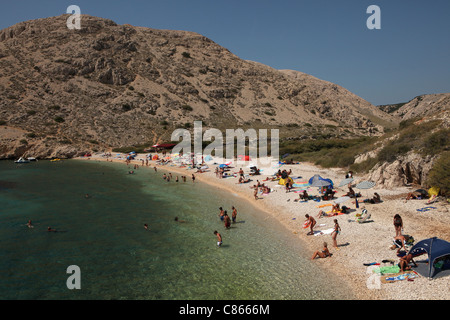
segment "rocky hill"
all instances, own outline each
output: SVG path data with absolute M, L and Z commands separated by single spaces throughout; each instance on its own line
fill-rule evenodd
M 0 31 L 0 158 L 13 158 L 25 153 L 43 158 L 73 156 L 81 152 L 169 141 L 172 130 L 177 127 L 190 127 L 194 120 L 202 120 L 205 127 L 223 128 L 248 127 L 282 128 L 282 137 L 310 134 L 311 127 L 334 129 L 334 135 L 381 135 L 385 128 L 395 126 L 396 118 L 339 86 L 296 71 L 279 71 L 259 63 L 243 60 L 206 37 L 192 32 L 161 30 L 117 24 L 110 20 L 82 15 L 81 30 L 69 30 L 66 25 L 67 15 L 23 22 Z
M 432 116 L 446 113 L 447 115 L 450 110 L 450 93 L 444 93 L 440 94 L 433 94 L 421 95 L 414 98 L 408 102 L 404 103 L 395 104 L 378 106 L 380 110 L 388 113 L 402 120 L 408 120 L 416 118 L 424 117 L 428 117 Z

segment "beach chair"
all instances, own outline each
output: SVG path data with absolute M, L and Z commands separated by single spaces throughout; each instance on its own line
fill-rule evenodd
M 362 214 L 357 218 L 357 222 L 359 223 L 363 223 L 367 221 L 367 220 L 371 218 L 371 214 L 369 213 L 368 213 L 367 209 L 363 209 L 362 212 Z

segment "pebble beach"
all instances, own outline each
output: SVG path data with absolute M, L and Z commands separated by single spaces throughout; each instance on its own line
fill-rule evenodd
M 391 250 L 395 233 L 393 218 L 395 214 L 400 214 L 404 223 L 403 233 L 414 237 L 416 243 L 421 240 L 434 237 L 450 241 L 450 221 L 449 204 L 442 200 L 429 205 L 426 200 L 405 200 L 408 193 L 414 191 L 417 187 L 402 187 L 387 189 L 378 185 L 368 190 L 354 190 L 361 193 L 359 208 L 350 200 L 343 204 L 351 209 L 349 213 L 331 217 L 318 217 L 319 210 L 330 210 L 327 205 L 333 204 L 333 200 L 314 201 L 310 200 L 306 202 L 294 201 L 299 198 L 299 193 L 293 192 L 299 188 L 288 191 L 276 181 L 265 181 L 270 175 L 251 176 L 252 181 L 239 185 L 237 177 L 221 178 L 216 177 L 215 169 L 219 163 L 208 162 L 209 169 L 202 173 L 196 173 L 197 169 L 190 169 L 170 163 L 163 165 L 156 161 L 149 161 L 148 167 L 140 166 L 146 155 L 141 154 L 130 162 L 128 166 L 138 165 L 140 170 L 161 169 L 161 175 L 165 172 L 170 172 L 175 176 L 187 176 L 188 180 L 194 174 L 197 182 L 206 183 L 225 192 L 236 194 L 250 202 L 260 210 L 263 219 L 275 219 L 283 225 L 288 233 L 292 234 L 292 241 L 299 241 L 310 250 L 311 257 L 316 250 L 321 250 L 323 242 L 327 242 L 332 257 L 315 259 L 318 266 L 338 276 L 352 287 L 356 296 L 362 300 L 449 300 L 450 276 L 430 279 L 419 275 L 410 281 L 398 281 L 387 283 L 382 283 L 379 276 L 373 272 L 374 265 L 370 267 L 366 264 L 377 263 L 381 266 L 390 265 L 382 262 L 388 260 L 398 262 L 397 250 Z M 336 192 L 334 200 L 348 192 L 347 186 L 338 187 L 339 182 L 345 178 L 346 172 L 340 169 L 324 169 L 308 163 L 282 165 L 280 169 L 290 171 L 296 183 L 306 182 L 313 176 L 317 174 L 334 182 Z M 332 239 L 330 233 L 307 235 L 309 229 L 304 229 L 305 214 L 312 216 L 317 221 L 314 231 L 327 230 L 334 227 L 333 219 L 337 219 L 341 229 L 337 238 L 338 248 L 332 247 Z M 258 181 L 271 188 L 271 193 L 264 195 L 259 195 L 255 201 L 253 185 Z M 364 208 L 372 215 L 366 223 L 358 224 L 356 215 L 361 213 Z M 364 203 L 361 199 L 372 198 L 374 191 L 380 195 L 382 202 L 374 204 Z M 103 155 L 94 155 L 91 157 L 78 159 L 94 161 L 107 161 Z M 107 160 L 125 164 L 125 156 L 116 156 Z M 319 188 L 307 187 L 309 195 L 319 195 Z M 230 165 L 230 173 L 237 173 L 241 168 Z M 365 180 L 354 173 L 355 183 Z M 434 209 L 423 211 L 416 210 L 432 205 Z M 246 175 L 251 171 L 248 167 L 242 167 Z

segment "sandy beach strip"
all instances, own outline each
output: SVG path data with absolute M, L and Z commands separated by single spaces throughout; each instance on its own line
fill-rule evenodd
M 377 186 L 368 190 L 354 190 L 362 194 L 358 210 L 350 200 L 342 204 L 353 209 L 350 213 L 332 217 L 317 218 L 319 210 L 330 211 L 330 206 L 319 208 L 319 206 L 333 204 L 333 200 L 316 202 L 312 200 L 305 202 L 295 202 L 300 193 L 286 192 L 284 186 L 278 185 L 278 181 L 264 181 L 269 175 L 251 176 L 252 181 L 245 184 L 238 184 L 238 178 L 217 178 L 214 171 L 217 165 L 208 162 L 209 171 L 202 173 L 196 173 L 197 169 L 189 169 L 173 165 L 160 165 L 155 161 L 149 161 L 149 169 L 157 168 L 180 176 L 184 175 L 191 184 L 191 174 L 196 176 L 196 181 L 207 183 L 212 186 L 237 195 L 251 203 L 270 219 L 277 219 L 293 235 L 293 239 L 301 241 L 304 246 L 309 249 L 312 257 L 313 252 L 321 249 L 324 241 L 328 243 L 328 248 L 333 255 L 329 258 L 315 260 L 318 266 L 336 275 L 350 285 L 358 299 L 367 300 L 449 300 L 450 276 L 431 279 L 420 276 L 411 281 L 397 281 L 393 283 L 380 283 L 380 277 L 372 272 L 374 267 L 368 267 L 363 264 L 378 262 L 380 266 L 391 265 L 382 263 L 383 260 L 394 260 L 396 265 L 399 260 L 395 250 L 391 250 L 395 233 L 393 222 L 394 215 L 398 213 L 402 216 L 404 227 L 403 233 L 413 236 L 416 242 L 428 238 L 437 237 L 450 242 L 450 215 L 448 203 L 441 201 L 431 204 L 434 209 L 423 212 L 416 210 L 428 206 L 425 200 L 405 200 L 407 193 L 418 188 L 401 187 L 388 190 Z M 322 169 L 307 162 L 295 165 L 282 165 L 281 170 L 293 170 L 291 175 L 296 183 L 308 181 L 313 175 L 318 174 L 325 178 L 332 180 L 337 191 L 335 198 L 347 194 L 347 187 L 337 187 L 344 178 L 346 173 L 340 169 Z M 302 229 L 306 214 L 313 216 L 317 223 L 315 230 L 325 230 L 334 227 L 333 219 L 337 219 L 342 231 L 337 237 L 338 249 L 332 246 L 331 234 L 306 235 L 309 229 Z M 253 187 L 257 179 L 274 190 L 268 195 L 259 195 L 259 199 L 255 201 Z M 369 222 L 361 224 L 356 221 L 356 214 L 360 214 L 363 208 L 367 209 L 371 215 Z M 382 202 L 375 204 L 362 203 L 362 199 L 373 196 L 374 191 L 380 194 Z M 135 164 L 142 168 L 140 159 L 146 159 L 142 153 L 129 163 L 130 170 Z M 105 157 L 95 154 L 89 158 L 76 158 L 94 161 L 107 161 Z M 125 164 L 125 155 L 119 157 L 115 156 L 108 160 Z M 311 195 L 319 195 L 318 188 L 308 187 L 307 191 Z M 231 173 L 237 173 L 240 168 L 231 168 Z M 250 171 L 247 167 L 241 167 L 247 175 Z M 355 181 L 364 180 L 355 173 Z

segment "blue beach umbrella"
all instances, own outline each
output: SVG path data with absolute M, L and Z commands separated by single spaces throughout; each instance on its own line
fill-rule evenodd
M 320 187 L 333 185 L 332 181 L 329 179 L 324 179 L 319 175 L 317 174 L 310 178 L 308 182 L 309 182 L 310 186 L 315 187 Z

